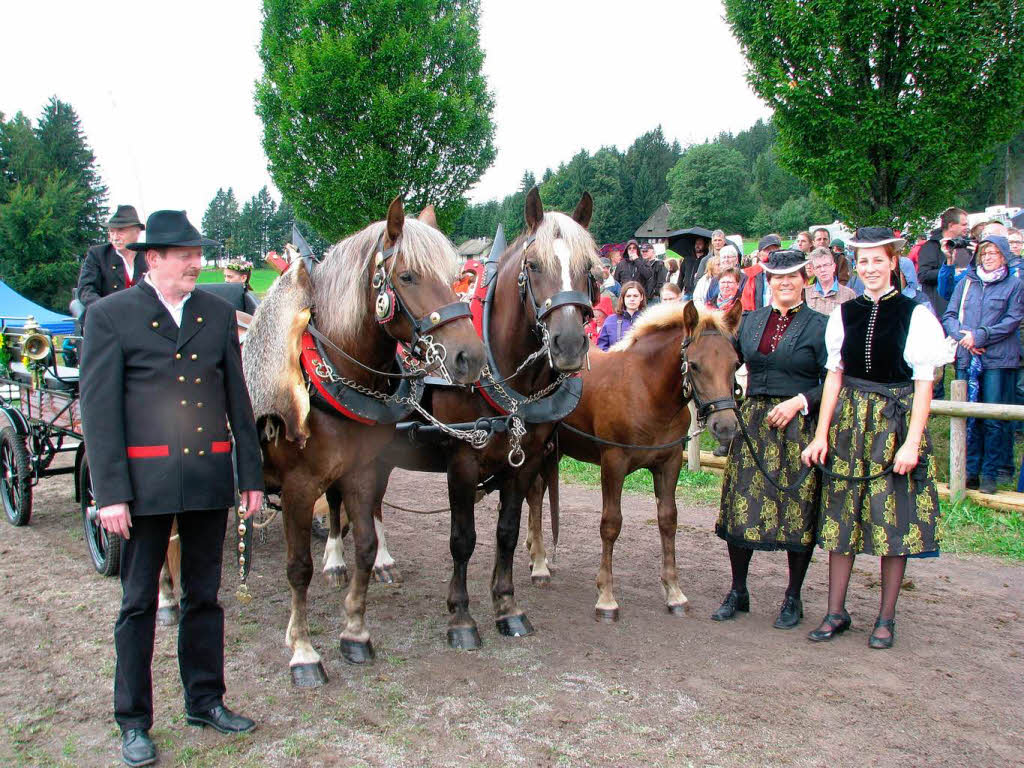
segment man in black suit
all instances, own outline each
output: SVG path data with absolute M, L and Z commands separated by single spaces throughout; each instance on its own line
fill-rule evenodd
M 115 683 L 115 718 L 122 731 L 122 756 L 129 766 L 151 765 L 157 756 L 148 734 L 153 718 L 151 669 L 159 579 L 173 519 L 177 518 L 181 546 L 182 614 L 179 627 L 178 654 L 188 722 L 230 733 L 254 729 L 254 722 L 223 707 L 223 612 L 217 601 L 228 507 L 236 501 L 231 454 L 233 437 L 243 506 L 249 516 L 262 506 L 261 454 L 251 406 L 243 376 L 235 312 L 222 298 L 194 289 L 201 262 L 201 246 L 217 244 L 201 237 L 182 211 L 158 211 L 148 218 L 147 242 L 128 245 L 145 256 L 149 272 L 132 287 L 94 302 L 88 313 L 81 371 L 81 400 L 86 448 L 101 525 L 124 539 L 121 566 L 123 598 L 114 633 L 117 656 Z
M 145 253 L 129 250 L 128 245 L 139 240 L 139 234 L 146 228 L 139 219 L 135 207 L 128 205 L 119 205 L 116 212 L 108 222 L 108 243 L 94 246 L 88 249 L 81 269 L 77 289 L 78 299 L 87 307 L 101 298 L 129 287 L 141 280 L 147 269 Z

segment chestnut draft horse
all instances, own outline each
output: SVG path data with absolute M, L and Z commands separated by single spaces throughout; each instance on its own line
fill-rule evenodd
M 532 582 L 542 586 L 551 580 L 542 534 L 542 499 L 546 482 L 554 492 L 550 496 L 553 531 L 558 517 L 557 483 L 559 454 L 601 466 L 602 510 L 600 529 L 603 545 L 597 580 L 598 598 L 594 613 L 599 620 L 617 621 L 620 609 L 613 593 L 612 555 L 622 525 L 621 496 L 625 475 L 644 467 L 653 474 L 662 549 L 661 581 L 668 612 L 684 614 L 687 600 L 678 583 L 675 550 L 677 515 L 675 492 L 682 461 L 683 442 L 691 424 L 688 403 L 692 398 L 700 420 L 706 420 L 711 433 L 725 445 L 737 434 L 734 375 L 739 363 L 733 341 L 743 311 L 737 303 L 725 316 L 710 312 L 701 316 L 690 302 L 660 304 L 644 312 L 624 340 L 607 352 L 591 352 L 591 369 L 584 373 L 583 397 L 575 410 L 565 419 L 557 437 L 557 451 L 548 456 L 528 495 L 529 525 L 527 544 L 531 554 Z M 661 446 L 646 449 L 624 446 Z
M 286 642 L 293 653 L 289 664 L 294 685 L 313 688 L 328 681 L 320 657 L 311 643 L 307 615 L 307 591 L 313 572 L 310 535 L 314 504 L 329 486 L 343 491 L 354 534 L 355 565 L 345 602 L 346 623 L 341 636 L 341 652 L 346 661 L 363 664 L 374 656 L 365 620 L 366 591 L 377 545 L 373 517 L 375 497 L 375 458 L 394 435 L 394 424 L 412 409 L 388 396 L 398 340 L 425 369 L 444 372 L 453 384 L 468 385 L 478 379 L 484 363 L 484 349 L 471 323 L 468 305 L 458 301 L 450 286 L 459 269 L 454 246 L 437 230 L 432 207 L 415 220 L 406 219 L 400 200 L 392 202 L 385 222 L 378 222 L 335 245 L 310 272 L 298 261 L 275 283 L 253 318 L 242 358 L 262 442 L 266 490 L 280 492 L 286 544 L 287 573 L 292 599 Z M 298 365 L 300 348 L 307 364 L 305 379 Z M 302 333 L 312 332 L 319 346 Z M 345 416 L 338 406 L 351 408 Z
M 468 606 L 467 569 L 476 544 L 474 506 L 479 485 L 500 490 L 496 556 L 491 582 L 491 595 L 497 628 L 503 635 L 517 637 L 533 633 L 531 624 L 515 600 L 512 576 L 513 559 L 519 536 L 523 500 L 538 471 L 556 422 L 577 404 L 580 394 L 580 379 L 565 377 L 585 367 L 589 343 L 583 329 L 594 302 L 592 271 L 598 266 L 596 245 L 587 230 L 592 214 L 592 198 L 585 192 L 571 217 L 544 210 L 536 187 L 527 196 L 525 208 L 526 231 L 501 253 L 498 242 L 492 256 L 502 253 L 483 308 L 483 330 L 489 363 L 475 392 L 428 385 L 425 402 L 436 419 L 470 430 L 482 420 L 491 420 L 492 438 L 480 449 L 441 430 L 413 427 L 411 435 L 400 433 L 381 453 L 374 507 L 378 521 L 388 478 L 394 467 L 447 473 L 451 516 L 450 550 L 454 561 L 447 601 L 450 617 L 446 639 L 452 648 L 471 649 L 481 646 L 481 638 Z M 328 493 L 331 529 L 328 547 L 341 548 L 340 495 Z M 346 512 L 349 508 L 348 493 L 343 493 Z

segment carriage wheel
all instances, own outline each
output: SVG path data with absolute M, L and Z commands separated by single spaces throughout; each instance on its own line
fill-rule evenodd
M 15 526 L 23 526 L 29 524 L 32 508 L 32 494 L 30 460 L 24 440 L 13 427 L 8 426 L 0 430 L 0 496 L 8 521 Z
M 113 576 L 119 573 L 121 542 L 119 535 L 109 533 L 100 525 L 92 487 L 87 458 L 83 459 L 80 470 L 81 508 L 85 538 L 95 570 L 103 576 Z

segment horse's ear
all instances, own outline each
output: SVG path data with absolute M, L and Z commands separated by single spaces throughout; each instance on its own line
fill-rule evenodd
M 730 333 L 734 336 L 736 335 L 742 318 L 743 310 L 741 302 L 736 300 L 730 308 L 725 314 L 723 319 L 726 326 Z
M 439 229 L 437 221 L 435 208 L 432 204 L 428 204 L 420 213 L 417 218 L 420 222 L 424 223 L 433 228 Z
M 400 196 L 394 199 L 391 203 L 388 210 L 386 222 L 386 230 L 390 242 L 393 243 L 397 240 L 401 233 L 403 228 L 405 216 L 403 204 Z
M 685 304 L 683 315 L 684 327 L 688 335 L 692 334 L 698 325 L 700 318 L 698 311 L 691 299 Z
M 584 228 L 588 228 L 593 214 L 593 199 L 589 192 L 584 191 L 582 196 L 571 217 Z
M 543 220 L 544 213 L 543 206 L 540 196 L 538 187 L 534 186 L 529 192 L 526 198 L 525 205 L 525 219 L 527 230 L 531 233 L 535 232 L 537 228 Z

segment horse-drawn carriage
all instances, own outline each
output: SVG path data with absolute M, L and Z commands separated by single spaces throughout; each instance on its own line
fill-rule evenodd
M 85 537 L 94 567 L 104 576 L 118 573 L 120 558 L 120 540 L 104 531 L 97 521 L 82 433 L 78 368 L 58 363 L 58 356 L 72 358 L 81 336 L 64 336 L 63 351 L 55 348 L 55 335 L 30 317 L 0 317 L 0 407 L 9 422 L 0 432 L 0 501 L 9 522 L 16 526 L 28 525 L 31 517 L 33 490 L 41 479 L 64 474 L 74 474 L 75 501 L 79 503 Z M 54 462 L 58 457 L 70 453 L 74 455 L 74 462 Z

